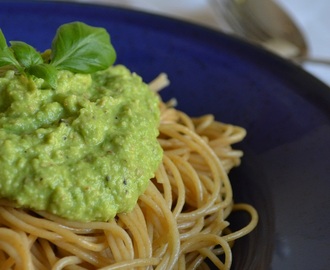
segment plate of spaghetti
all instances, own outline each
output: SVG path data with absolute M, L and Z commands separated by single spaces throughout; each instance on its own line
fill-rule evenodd
M 204 27 L 152 14 L 108 6 L 46 1 L 1 1 L 0 6 L 0 27 L 8 41 L 22 40 L 40 51 L 47 50 L 57 29 L 63 24 L 82 22 L 95 27 L 101 27 L 110 33 L 117 56 L 115 65 L 126 65 L 133 77 L 138 76 L 159 100 L 159 123 L 157 140 L 163 153 L 161 162 L 131 210 L 117 213 L 115 217 L 104 220 L 81 221 L 61 216 L 51 211 L 19 206 L 7 198 L 0 198 L 0 269 L 274 269 L 326 269 L 329 264 L 330 216 L 326 214 L 329 208 L 330 172 L 330 89 L 298 66 L 249 43 Z M 2 55 L 6 50 L 4 43 L 0 42 Z M 71 124 L 60 118 L 62 126 Z M 0 88 L 0 97 L 4 97 L 4 88 Z M 7 108 L 0 101 L 0 108 Z M 116 149 L 106 150 L 112 154 Z M 123 186 L 129 185 L 126 178 Z M 109 182 L 110 175 L 103 180 Z M 1 160 L 7 160 L 2 153 Z M 50 80 L 49 87 L 55 84 Z

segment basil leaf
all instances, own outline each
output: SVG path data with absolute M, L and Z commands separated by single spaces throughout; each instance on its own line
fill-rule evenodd
M 7 47 L 2 50 L 0 50 L 0 66 L 12 65 L 17 68 L 17 69 L 21 71 L 23 70 L 20 65 L 18 61 L 16 59 L 12 50 L 8 47 Z
M 41 56 L 32 46 L 27 44 L 27 43 L 19 41 L 10 41 L 11 47 L 17 60 L 23 67 L 27 67 L 43 63 L 43 60 Z
M 18 67 L 20 66 L 15 57 L 12 51 L 7 45 L 7 43 L 4 35 L 1 29 L 0 30 L 0 67 L 2 66 L 11 65 L 15 65 L 13 66 Z
M 7 48 L 7 43 L 3 33 L 1 29 L 0 30 L 0 50 L 5 50 L 3 49 Z
M 57 84 L 57 69 L 54 67 L 48 64 L 46 64 L 42 63 L 44 64 L 33 65 L 27 68 L 26 70 L 28 74 L 33 75 L 36 77 L 44 79 L 44 81 L 50 85 L 53 89 L 55 89 Z
M 112 65 L 117 57 L 114 49 L 110 42 L 110 36 L 104 28 L 93 27 L 80 22 L 74 22 L 72 23 L 65 24 L 59 27 L 52 43 L 52 57 L 51 64 L 57 68 L 79 73 L 90 73 L 105 69 Z

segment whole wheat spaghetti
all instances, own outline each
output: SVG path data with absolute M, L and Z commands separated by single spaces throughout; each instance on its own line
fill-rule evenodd
M 258 216 L 253 206 L 242 204 L 235 204 L 228 173 L 232 168 L 239 165 L 243 153 L 239 150 L 234 150 L 231 145 L 242 140 L 246 133 L 243 128 L 218 122 L 212 115 L 206 115 L 195 119 L 174 108 L 175 99 L 165 103 L 160 103 L 161 117 L 159 141 L 164 151 L 163 160 L 147 189 L 140 197 L 136 206 L 132 212 L 118 215 L 110 222 L 76 222 L 63 219 L 45 212 L 38 212 L 15 208 L 9 201 L 1 200 L 0 215 L 0 269 L 57 269 L 197 269 L 208 269 L 205 257 L 220 269 L 229 269 L 232 262 L 231 247 L 234 241 L 252 231 L 257 224 Z M 227 219 L 232 211 L 247 211 L 251 217 L 250 223 L 238 231 L 231 231 Z M 168 82 L 163 74 L 149 85 L 152 90 L 163 88 Z

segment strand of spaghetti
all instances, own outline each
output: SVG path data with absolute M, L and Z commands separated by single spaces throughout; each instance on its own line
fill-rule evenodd
M 157 170 L 155 174 L 155 176 L 157 183 L 162 185 L 163 189 L 163 196 L 165 200 L 168 207 L 168 208 L 172 208 L 173 199 L 172 194 L 172 188 L 170 183 L 168 179 L 168 175 L 166 173 L 163 162 L 162 162 Z M 164 156 L 163 157 L 164 159 Z
M 173 109 L 169 109 L 161 108 L 161 112 L 160 123 L 163 124 L 176 122 L 177 120 L 176 110 L 172 108 Z M 165 104 L 164 106 L 166 106 Z
M 161 132 L 176 138 L 185 143 L 189 148 L 194 150 L 199 153 L 201 157 L 202 157 L 206 160 L 212 160 L 212 163 L 217 165 L 210 166 L 210 170 L 214 176 L 216 180 L 219 173 L 222 178 L 228 178 L 227 174 L 222 170 L 221 164 L 211 148 L 208 145 L 200 136 L 187 128 L 179 124 L 166 124 L 166 132 L 163 124 L 160 128 Z
M 153 216 L 158 218 L 159 219 L 163 219 L 164 217 L 164 215 L 162 209 L 157 202 L 156 204 L 152 197 L 146 196 L 145 194 L 141 194 L 139 198 L 139 201 L 143 203 L 144 208 L 147 207 L 148 207 L 148 211 L 152 212 L 152 214 Z
M 207 264 L 206 262 L 205 264 L 205 261 L 200 264 L 202 265 L 200 265 L 198 270 L 210 270 L 210 268 Z
M 159 265 L 160 259 L 158 258 L 147 258 L 143 259 L 135 259 L 123 262 L 120 262 L 113 264 L 112 265 L 100 268 L 99 270 L 123 270 L 132 269 L 138 267 L 156 266 L 158 263 Z
M 81 263 L 82 261 L 81 259 L 75 256 L 69 256 L 61 259 L 56 262 L 51 269 L 54 270 L 59 270 L 63 269 L 67 266 Z
M 218 235 L 221 231 L 223 228 L 223 226 L 220 226 L 222 225 L 215 222 L 214 221 L 214 225 L 212 222 L 212 226 L 215 228 L 211 229 L 207 228 L 203 230 L 203 234 L 216 235 Z M 197 254 L 197 256 L 194 252 L 195 259 L 188 265 L 190 265 L 192 269 L 196 269 L 197 266 L 201 263 L 205 256 L 201 256 Z M 193 235 L 189 236 L 192 237 L 193 237 Z M 227 222 L 226 222 L 227 224 L 229 223 Z M 211 247 L 212 246 L 208 247 L 211 248 Z M 189 259 L 192 260 L 192 259 L 193 258 Z M 223 221 L 222 223 L 224 223 Z
M 221 157 L 222 161 L 223 167 L 228 174 L 232 168 L 240 165 L 240 161 L 236 161 L 232 159 L 229 160 L 225 158 L 227 157 Z
M 185 147 L 185 145 L 181 142 L 172 138 L 164 138 L 160 137 L 159 136 L 158 141 L 161 145 L 164 151 L 168 151 L 169 152 L 174 149 L 174 151 L 176 150 L 180 150 L 177 152 L 180 156 L 181 155 L 186 152 L 189 151 L 189 148 Z M 168 122 L 166 125 L 169 124 Z M 166 124 L 161 124 L 164 125 Z M 179 152 L 180 151 L 182 152 Z
M 227 173 L 234 167 L 240 165 L 240 160 L 243 155 L 242 151 L 238 151 L 234 150 L 228 146 L 228 147 L 221 146 L 217 147 L 218 146 L 213 146 L 209 144 L 209 146 L 213 151 L 215 155 L 219 158 L 222 165 L 226 173 Z M 203 158 L 196 154 L 191 154 L 190 159 L 189 157 L 189 162 L 191 162 L 197 170 L 201 171 L 208 172 L 207 164 Z
M 60 240 L 52 243 L 57 246 L 58 249 L 62 249 L 62 252 L 66 251 L 66 254 L 74 255 L 74 256 L 78 257 L 83 261 L 87 262 L 95 267 L 100 267 L 113 263 L 113 261 L 112 261 L 108 258 L 103 257 L 100 253 L 96 254 L 96 253 L 89 250 L 82 249 L 79 245 L 75 245 L 68 242 L 64 242 Z
M 226 209 L 230 208 L 230 206 L 229 206 L 224 209 L 225 208 L 221 208 L 221 206 L 220 202 L 216 202 L 215 205 L 214 205 L 205 211 L 205 216 L 211 215 L 217 212 L 219 212 L 220 215 L 221 213 L 221 219 L 224 220 L 225 220 L 224 215 L 225 217 L 224 213 Z
M 207 257 L 214 265 L 218 266 L 219 269 L 221 269 L 225 268 L 224 264 L 220 261 L 218 256 L 214 254 L 212 250 L 208 248 L 203 248 L 199 250 L 199 251 L 202 256 L 200 258 L 199 264 Z
M 140 198 L 140 202 L 143 203 L 146 219 L 149 223 L 153 225 L 152 230 L 153 228 L 153 233 L 157 234 L 151 238 L 154 239 L 153 246 L 160 246 L 166 244 L 167 240 L 167 237 L 168 229 L 166 225 L 166 216 L 163 212 L 160 206 L 158 205 L 160 201 L 156 202 L 149 196 L 143 194 Z M 158 206 L 155 208 L 155 204 L 156 205 Z M 154 212 L 155 209 L 158 211 Z
M 152 206 L 157 204 L 148 197 L 150 196 L 144 196 L 140 200 L 141 204 L 143 204 L 143 209 L 148 226 L 149 234 L 149 238 L 153 248 L 153 257 L 163 258 L 165 253 L 172 249 L 168 247 L 168 230 L 166 217 L 161 211 L 161 215 L 155 214 L 152 210 Z
M 1 250 L 0 251 L 0 262 L 5 261 L 7 256 L 8 255 L 4 254 L 6 253 Z
M 50 239 L 54 241 L 65 238 L 68 242 L 76 243 L 88 249 L 95 251 L 100 251 L 104 248 L 96 244 L 90 243 L 82 239 L 78 236 L 54 222 L 45 219 L 39 218 L 34 217 L 20 210 L 16 210 L 11 208 L 0 207 L 0 213 L 9 223 L 10 221 L 11 226 L 43 238 Z
M 177 110 L 176 112 L 178 119 L 177 121 L 181 123 L 180 124 L 184 126 L 190 130 L 194 132 L 195 132 L 195 126 L 192 120 L 192 118 L 190 118 L 187 114 Z
M 200 233 L 196 235 L 195 235 L 188 240 L 190 241 L 185 241 L 182 245 L 180 252 L 180 254 L 184 254 L 207 247 L 213 246 L 216 245 L 221 245 L 224 250 L 225 260 L 223 268 L 226 269 L 230 269 L 232 258 L 231 250 L 227 242 L 224 238 L 217 235 L 213 235 Z M 220 266 L 221 263 L 217 265 L 221 270 Z
M 153 257 L 158 257 L 155 255 L 157 251 L 156 250 L 154 243 L 155 239 L 154 236 L 156 232 L 157 224 L 154 224 L 153 220 L 150 216 L 152 212 L 150 211 L 146 211 L 145 214 L 146 219 L 147 223 L 147 228 L 149 239 L 152 244 L 153 250 Z M 158 223 L 160 223 L 159 220 Z
M 248 225 L 237 231 L 236 231 L 224 236 L 223 238 L 228 242 L 235 240 L 242 237 L 246 235 L 253 230 L 256 226 L 258 222 L 258 214 L 256 210 L 251 205 L 240 203 L 242 204 L 235 204 L 233 208 L 233 211 L 239 211 L 243 210 L 249 213 L 251 218 L 251 219 Z
M 180 145 L 179 148 L 169 149 L 165 149 L 165 147 L 164 146 L 165 154 L 174 156 L 178 156 L 184 159 L 184 160 L 188 160 L 191 154 L 190 151 L 190 149 L 186 148 L 184 148 L 184 145 Z
M 56 240 L 62 237 L 67 239 L 67 241 L 80 243 L 84 248 L 97 252 L 102 250 L 106 247 L 103 242 L 97 243 L 99 239 L 96 237 L 92 236 L 93 230 L 89 227 L 88 233 L 91 235 L 87 237 L 78 235 L 77 233 L 86 233 L 76 228 L 82 225 L 82 227 L 87 226 L 92 226 L 93 223 L 73 222 L 63 219 L 59 218 L 56 216 L 51 214 L 47 214 L 44 212 L 37 212 L 41 215 L 45 217 L 41 219 L 39 218 L 34 218 L 33 223 L 36 224 L 39 220 L 43 221 L 47 221 L 40 229 L 46 232 L 50 232 L 50 231 L 54 232 L 56 237 L 44 237 L 50 240 Z M 108 227 L 107 223 L 100 222 L 95 225 L 97 226 L 103 224 Z M 76 225 L 77 227 L 70 227 L 70 225 Z M 23 215 L 27 213 L 22 212 Z M 44 218 L 47 217 L 47 219 Z
M 23 233 L 25 232 L 11 230 L 14 232 L 18 234 L 19 235 L 19 239 L 23 242 L 20 243 L 20 247 L 27 253 L 25 254 L 29 254 L 29 250 L 31 246 L 35 239 L 33 236 L 29 236 L 27 241 L 27 245 L 25 246 L 23 245 L 25 237 L 27 236 Z M 0 260 L 5 262 L 0 266 L 1 267 L 0 269 L 11 269 L 11 268 L 15 263 L 15 257 L 10 257 L 7 259 Z M 15 241 L 15 238 L 10 238 L 11 243 L 12 242 Z M 0 239 L 2 239 L 1 234 L 0 235 Z M 17 251 L 16 249 L 16 253 L 18 253 Z
M 204 261 L 207 256 L 202 255 L 199 251 L 191 253 L 187 256 L 186 257 L 186 264 L 187 264 L 186 268 L 189 269 L 200 269 Z M 220 259 L 218 257 L 218 261 L 217 263 L 218 265 L 217 269 L 223 269 L 224 267 L 224 265 Z M 208 266 L 207 269 L 210 269 Z
M 223 248 L 221 247 L 216 247 L 213 249 L 213 253 L 217 255 L 218 256 L 222 255 L 224 252 Z M 232 248 L 234 245 L 234 241 L 229 241 L 231 242 L 227 242 L 230 248 Z M 228 233 L 228 228 L 225 228 L 223 234 L 224 235 L 231 233 L 229 231 Z
M 204 223 L 205 225 L 203 230 L 201 231 L 206 234 L 211 234 L 222 235 L 223 230 L 227 227 L 229 226 L 229 222 L 222 218 L 222 215 L 220 215 L 221 211 L 221 209 L 218 213 L 220 214 L 213 214 L 210 216 L 204 219 Z
M 177 192 L 176 204 L 172 212 L 175 219 L 178 217 L 182 210 L 184 206 L 185 202 L 185 187 L 180 173 L 177 167 L 170 157 L 165 153 L 163 157 L 163 164 L 166 168 L 166 169 L 170 174 L 173 178 L 174 183 L 171 183 L 172 189 L 172 191 L 174 186 L 175 186 L 177 190 L 176 194 Z
M 186 230 L 187 230 L 195 223 L 195 219 L 190 219 L 192 220 L 186 220 L 182 221 L 179 223 L 177 223 L 177 226 L 180 232 Z
M 244 128 L 234 126 L 230 124 L 221 123 L 216 121 L 212 121 L 207 127 L 208 128 L 203 129 L 199 134 L 203 134 L 211 140 L 216 139 L 223 139 L 221 140 L 227 143 L 225 144 L 231 144 L 233 143 L 229 143 L 228 138 L 230 138 L 233 133 L 234 135 L 237 130 L 241 130 L 243 132 Z M 197 124 L 201 123 L 200 122 L 200 118 L 194 118 L 192 121 Z
M 199 176 L 195 169 L 193 168 L 191 164 L 182 158 L 176 155 L 170 154 L 165 153 L 166 156 L 168 156 L 179 170 L 181 175 L 181 179 L 184 180 L 184 186 L 187 188 L 189 184 L 189 190 L 191 194 L 189 194 L 192 198 L 191 202 L 187 201 L 187 196 L 186 199 L 186 203 L 191 204 L 189 205 L 196 204 L 197 208 L 201 203 L 203 200 L 202 185 L 200 181 Z
M 34 264 L 35 269 L 40 270 L 49 270 L 49 266 L 48 265 L 44 265 L 42 261 L 38 260 L 40 259 L 34 256 L 32 256 L 33 266 Z
M 0 240 L 0 248 L 10 256 L 12 256 L 3 264 L 8 268 L 2 268 L 5 269 L 10 269 L 16 262 L 16 268 L 20 266 L 20 267 L 24 267 L 23 263 L 21 261 L 17 251 L 13 246 L 8 243 L 5 242 Z M 21 269 L 25 269 L 27 268 L 23 268 Z
M 50 245 L 50 242 L 45 239 L 41 238 L 40 237 L 39 241 L 43 251 L 46 257 L 46 258 L 50 265 L 53 265 L 58 259 L 54 253 L 54 252 Z
M 11 229 L 7 228 L 0 228 L 0 248 L 2 249 L 14 259 L 16 266 L 17 269 L 33 269 L 32 259 L 31 256 L 28 251 L 28 241 L 26 236 L 18 233 Z
M 236 151 L 232 149 L 229 147 L 225 148 L 222 146 L 212 145 L 212 142 L 209 143 L 209 144 L 217 155 L 218 156 L 222 159 L 224 159 L 228 162 L 230 161 L 234 163 L 234 164 L 242 157 L 243 153 L 240 151 Z
M 187 230 L 181 231 L 180 232 L 180 240 L 182 241 L 187 239 L 193 235 L 197 233 L 201 232 L 204 226 L 204 217 L 200 217 L 189 226 L 190 227 L 188 231 Z
M 114 261 L 122 261 L 135 258 L 134 257 L 134 254 L 133 245 L 128 247 L 126 247 L 121 239 L 117 237 L 114 237 L 111 233 L 107 232 L 105 232 L 105 233 L 110 251 L 111 249 L 111 254 L 113 258 Z
M 218 215 L 221 214 L 221 219 L 224 220 L 227 218 L 232 208 L 232 203 L 224 207 L 223 206 L 222 201 L 222 197 L 225 196 L 226 192 L 226 189 L 222 188 L 222 193 L 218 195 L 217 199 L 213 206 L 209 208 L 205 211 L 204 216 L 210 216 L 216 214 Z M 209 183 L 210 180 L 209 177 L 205 176 L 201 176 L 201 179 L 206 188 L 208 189 L 212 188 L 212 183 Z
M 242 141 L 244 137 L 246 137 L 247 132 L 244 128 L 228 124 L 220 123 L 215 121 L 210 125 L 209 125 L 207 129 L 203 130 L 200 134 L 204 135 L 210 138 L 211 141 L 218 142 L 219 144 L 226 145 L 231 145 L 238 142 Z M 220 132 L 221 136 L 219 137 L 218 135 Z
M 14 231 L 16 232 L 18 236 L 16 239 L 19 238 L 20 240 L 19 246 L 22 248 L 23 248 L 25 255 L 27 259 L 27 263 L 29 263 L 28 261 L 31 257 L 29 253 L 29 251 L 31 248 L 36 239 L 36 237 L 25 234 L 25 232 L 21 231 Z M 33 260 L 33 257 L 32 258 Z
M 231 189 L 228 189 L 228 187 L 224 181 L 223 185 L 224 184 L 221 190 L 221 193 L 217 194 L 214 204 L 203 210 L 204 215 L 208 214 L 212 214 L 220 209 L 222 209 L 226 211 L 226 209 L 231 209 L 231 202 L 230 200 L 229 205 L 223 203 L 222 195 L 223 196 L 227 196 L 225 197 L 231 196 Z M 201 174 L 200 175 L 200 180 L 202 181 L 203 185 L 207 190 L 212 191 L 213 189 L 213 179 L 210 179 L 207 175 Z M 189 215 L 190 211 L 189 213 L 182 213 L 181 216 L 184 215 Z M 202 210 L 202 207 L 198 208 Z M 190 217 L 186 217 L 187 219 Z
M 205 260 L 206 256 L 204 256 L 198 251 L 191 252 L 185 255 L 186 264 L 186 268 L 189 269 L 199 269 L 204 260 Z M 223 265 L 222 261 L 218 258 L 219 261 L 218 266 L 221 265 Z M 215 267 L 213 268 L 220 269 L 221 269 L 221 267 Z
M 14 269 L 12 268 L 15 263 L 15 259 L 12 257 L 7 258 L 9 259 L 3 258 L 5 259 L 1 260 L 1 263 L 0 270 Z
M 47 270 L 51 267 L 50 266 L 45 256 L 41 246 L 38 241 L 36 242 L 34 242 L 32 246 L 29 249 L 30 253 L 31 253 L 33 265 L 34 265 L 36 269 L 41 270 Z
M 145 212 L 146 219 L 151 226 L 152 223 L 152 231 L 156 234 L 149 238 L 152 242 L 153 250 L 153 257 L 158 257 L 163 256 L 168 246 L 168 234 L 169 230 L 166 225 L 167 221 L 165 216 L 159 204 L 161 202 L 156 202 L 149 196 L 142 194 L 139 200 L 143 204 L 143 208 Z M 155 208 L 157 212 L 154 212 Z
M 149 81 L 148 85 L 151 91 L 157 92 L 166 87 L 170 84 L 170 81 L 169 81 L 166 73 L 160 73 L 157 77 L 150 82 Z
M 148 235 L 146 231 L 146 225 L 145 220 L 143 216 L 143 214 L 139 206 L 137 205 L 133 210 L 132 212 L 123 214 L 118 214 L 118 218 L 123 222 L 130 232 L 132 236 L 132 238 L 136 244 L 135 246 L 134 244 L 135 251 L 135 255 L 139 258 L 147 258 L 152 256 L 152 249 L 150 241 L 149 243 Z
M 177 229 L 176 222 L 172 214 L 171 210 L 167 208 L 167 204 L 163 203 L 163 199 L 158 189 L 153 185 L 149 185 L 145 192 L 145 196 L 151 196 L 153 199 L 161 208 L 167 224 L 168 230 L 168 246 L 169 252 L 167 252 L 168 259 L 164 257 L 162 261 L 159 264 L 156 269 L 158 270 L 163 269 L 172 269 L 177 261 L 180 248 L 180 242 L 176 240 L 179 239 L 179 233 Z
M 246 130 L 242 128 L 233 128 L 233 129 L 232 133 L 227 132 L 232 126 L 227 124 L 213 130 L 212 129 L 212 133 L 210 129 L 213 128 L 207 129 L 202 131 L 204 132 L 198 133 L 202 136 L 206 136 L 209 140 L 209 144 L 213 146 L 227 147 L 231 148 L 231 145 L 238 142 L 242 141 L 243 139 L 246 135 Z
M 186 269 L 186 263 L 185 256 L 179 256 L 177 266 L 176 264 L 176 269 L 180 270 L 182 269 Z
M 41 215 L 45 218 L 54 222 L 60 225 L 61 227 L 79 234 L 90 234 L 98 232 L 104 230 L 112 231 L 113 230 L 117 230 L 118 228 L 116 223 L 114 222 L 80 222 L 67 220 L 51 214 L 44 212 L 38 211 L 37 213 Z
M 200 173 L 199 178 L 200 181 L 203 187 L 204 194 L 205 193 L 207 193 L 203 196 L 207 197 L 206 194 L 212 193 L 212 192 L 214 188 L 214 184 L 215 180 L 208 175 L 206 174 Z M 215 201 L 213 205 L 216 203 L 218 203 L 218 207 L 222 209 L 224 209 L 228 207 L 228 205 L 223 203 L 223 201 L 222 197 L 227 195 L 228 190 L 224 187 L 221 187 L 221 191 L 217 194 L 216 195 Z M 205 204 L 207 201 L 207 200 L 203 203 Z
M 210 114 L 207 114 L 197 118 L 192 118 L 192 120 L 195 125 L 195 130 L 197 134 L 200 134 L 211 125 L 214 121 L 214 116 Z
M 189 147 L 195 151 L 199 153 L 205 158 L 209 158 L 213 161 L 210 165 L 210 169 L 214 177 L 215 181 L 213 192 L 210 196 L 207 203 L 199 209 L 195 211 L 189 212 L 189 214 L 180 214 L 179 219 L 189 219 L 193 216 L 199 216 L 203 215 L 203 211 L 212 205 L 216 199 L 217 195 L 220 191 L 220 177 L 226 178 L 228 176 L 218 170 L 221 168 L 221 165 L 217 158 L 212 151 L 203 140 L 191 131 L 185 127 L 177 124 L 168 124 L 166 125 L 161 125 L 160 129 L 161 133 L 165 134 L 169 136 L 174 137 L 185 143 Z M 226 198 L 223 203 L 225 205 L 231 201 L 232 197 L 231 191 Z M 227 185 L 231 190 L 229 182 Z M 189 135 L 187 136 L 183 135 Z
M 110 230 L 105 230 L 104 233 L 106 237 L 109 247 L 116 261 L 116 257 L 120 258 L 119 255 L 115 254 L 116 250 L 116 246 L 112 243 L 116 243 L 116 245 L 120 246 L 119 250 L 121 251 L 121 259 L 118 259 L 119 260 L 129 259 L 133 259 L 134 255 L 134 249 L 131 237 L 128 234 L 124 229 L 116 224 L 114 220 L 110 221 L 112 223 L 116 226 L 116 230 L 108 231 Z

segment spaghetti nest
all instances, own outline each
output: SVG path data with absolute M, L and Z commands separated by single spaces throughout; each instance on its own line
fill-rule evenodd
M 242 152 L 233 149 L 231 145 L 242 140 L 247 132 L 242 128 L 215 121 L 213 115 L 207 115 L 197 118 L 191 118 L 184 113 L 175 109 L 171 101 L 165 104 L 161 102 L 161 119 L 159 140 L 164 152 L 163 160 L 145 192 L 140 197 L 136 206 L 132 212 L 118 215 L 110 222 L 91 222 L 87 223 L 68 221 L 44 212 L 36 212 L 14 208 L 10 203 L 3 201 L 0 210 L 0 261 L 1 269 L 115 269 L 195 269 L 199 267 L 206 269 L 205 257 L 220 269 L 229 269 L 232 261 L 231 246 L 235 240 L 249 233 L 257 225 L 258 215 L 252 206 L 244 204 L 234 204 L 232 191 L 228 175 L 230 169 L 240 164 Z M 246 210 L 251 216 L 250 224 L 238 231 L 231 232 L 227 218 L 235 210 Z M 166 82 L 161 75 L 160 78 L 150 84 L 151 89 L 162 88 Z

